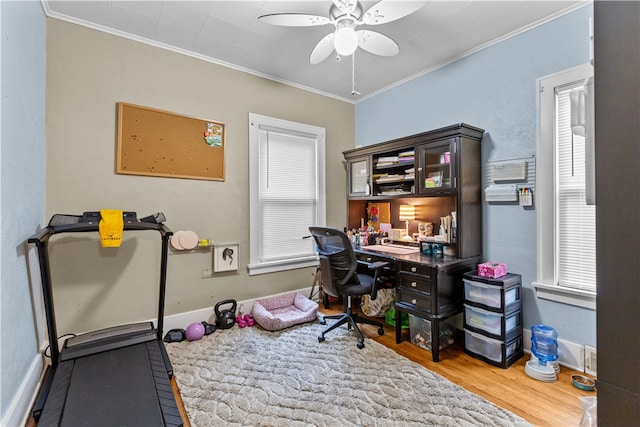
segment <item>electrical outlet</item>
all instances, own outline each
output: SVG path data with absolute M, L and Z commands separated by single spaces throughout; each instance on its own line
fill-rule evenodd
M 585 346 L 585 352 L 584 350 L 585 358 L 585 364 L 584 362 L 585 369 L 585 373 L 592 375 L 597 375 L 597 349 L 589 346 Z
M 212 272 L 211 268 L 204 268 L 202 271 L 202 277 L 205 278 L 212 277 Z

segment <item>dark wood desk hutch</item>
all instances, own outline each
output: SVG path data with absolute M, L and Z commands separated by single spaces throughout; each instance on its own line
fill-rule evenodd
M 463 273 L 475 269 L 482 252 L 481 159 L 481 142 L 484 130 L 465 124 L 455 125 L 343 152 L 348 168 L 348 201 L 347 228 L 358 229 L 370 219 L 370 207 L 375 206 L 389 216 L 379 222 L 391 222 L 392 228 L 405 229 L 405 222 L 400 220 L 400 205 L 414 205 L 415 220 L 409 222 L 409 235 L 418 232 L 418 223 L 432 223 L 434 235 L 439 233 L 441 218 L 456 212 L 457 225 L 450 242 L 444 243 L 445 254 L 436 256 L 417 253 L 406 255 L 391 255 L 362 246 L 357 250 L 358 258 L 363 261 L 382 257 L 394 259 L 396 280 L 396 341 L 401 342 L 401 311 L 412 314 L 431 321 L 432 354 L 434 362 L 439 360 L 439 322 L 462 312 L 464 295 Z

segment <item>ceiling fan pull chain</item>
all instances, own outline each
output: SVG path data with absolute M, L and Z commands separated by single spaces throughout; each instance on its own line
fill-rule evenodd
M 353 96 L 357 95 L 361 95 L 360 94 L 359 92 L 355 90 L 355 51 L 352 55 L 352 89 L 351 93 Z

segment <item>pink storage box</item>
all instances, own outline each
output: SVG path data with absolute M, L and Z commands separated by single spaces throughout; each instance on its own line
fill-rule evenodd
M 478 275 L 482 277 L 497 278 L 503 276 L 507 274 L 507 269 L 505 264 L 503 263 L 486 262 L 478 265 Z

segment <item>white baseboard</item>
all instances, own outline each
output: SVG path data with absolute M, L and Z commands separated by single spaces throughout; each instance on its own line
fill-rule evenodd
M 206 321 L 209 323 L 215 323 L 216 318 L 213 307 L 196 310 L 168 316 L 165 316 L 164 321 L 163 334 L 172 329 L 185 329 L 192 323 Z M 238 301 L 238 311 L 245 313 L 250 313 L 255 298 L 248 300 Z M 308 297 L 312 287 L 307 287 L 301 289 L 289 291 L 268 296 L 263 296 L 256 299 L 260 299 L 274 297 L 278 295 L 288 294 L 293 292 L 297 292 Z M 224 306 L 220 309 L 228 309 L 228 306 Z M 155 318 L 154 320 L 149 320 L 155 323 Z
M 44 363 L 40 354 L 35 354 L 33 359 L 19 388 L 16 392 L 13 399 L 10 403 L 0 423 L 0 425 L 9 427 L 16 426 L 22 426 L 26 425 L 28 419 L 42 381 L 44 372 Z
M 579 371 L 584 372 L 585 367 L 584 364 L 584 346 L 562 339 L 558 339 L 558 361 L 560 365 Z M 525 351 L 530 354 L 531 352 L 531 329 L 523 329 L 523 347 Z

